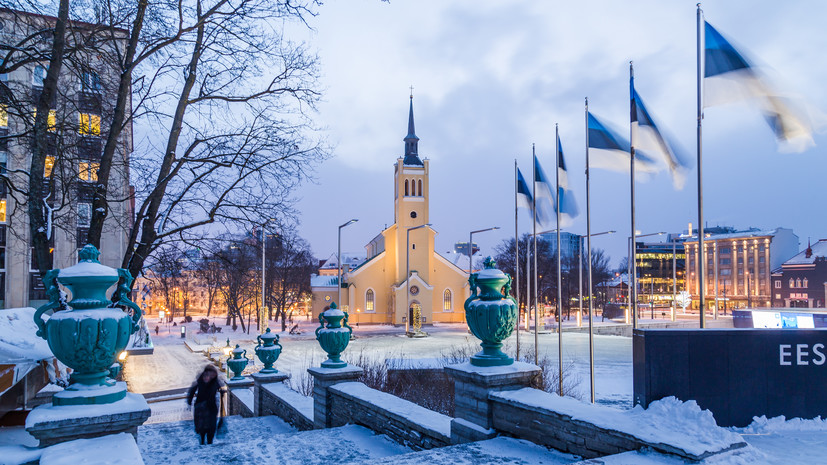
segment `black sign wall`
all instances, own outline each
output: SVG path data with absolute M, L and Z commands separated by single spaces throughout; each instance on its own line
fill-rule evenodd
M 633 349 L 633 378 L 634 402 L 646 407 L 653 401 L 672 395 L 684 401 L 695 400 L 701 408 L 711 410 L 720 426 L 745 426 L 751 423 L 754 416 L 779 416 L 809 418 L 827 415 L 827 329 L 760 329 L 642 330 L 634 330 Z

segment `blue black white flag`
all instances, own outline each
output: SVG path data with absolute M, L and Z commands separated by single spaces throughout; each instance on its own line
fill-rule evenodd
M 704 83 L 703 101 L 705 107 L 709 107 L 739 101 L 752 99 L 757 101 L 767 121 L 773 130 L 779 142 L 785 142 L 784 148 L 794 151 L 801 151 L 813 145 L 811 122 L 804 111 L 800 109 L 800 99 L 779 93 L 777 89 L 771 86 L 767 77 L 763 75 L 712 26 L 704 20 Z
M 519 169 L 517 169 L 517 184 L 516 188 L 517 196 L 517 207 L 520 208 L 520 207 L 528 209 L 530 212 L 532 209 L 532 195 L 528 185 Z
M 559 203 L 560 223 L 559 228 L 568 227 L 579 213 L 574 194 L 569 185 L 567 173 L 561 143 L 558 135 L 557 140 L 557 158 L 558 180 L 558 193 Z M 555 202 L 555 207 L 558 205 Z
M 542 229 L 548 229 L 553 223 L 552 219 L 555 215 L 553 188 L 539 162 L 536 156 L 534 156 L 534 165 L 535 219 Z
M 590 167 L 629 173 L 630 168 L 630 146 L 629 142 L 598 120 L 593 114 L 589 111 L 588 120 L 589 162 Z M 635 173 L 652 173 L 658 171 L 657 163 L 644 153 L 636 153 Z
M 675 188 L 682 189 L 686 179 L 687 165 L 683 158 L 679 158 L 658 129 L 634 87 L 634 80 L 630 77 L 631 115 L 631 126 L 632 144 L 635 148 L 636 159 L 642 155 L 659 159 L 669 168 Z

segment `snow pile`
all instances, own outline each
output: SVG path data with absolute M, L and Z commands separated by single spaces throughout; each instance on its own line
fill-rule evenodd
M 32 307 L 8 309 L 0 311 L 0 361 L 5 361 L 27 360 L 34 361 L 54 358 L 46 341 L 36 335 L 38 329 L 33 319 L 35 311 Z M 44 315 L 44 320 L 49 318 Z
M 735 428 L 734 430 L 743 434 L 767 434 L 785 431 L 827 431 L 827 419 L 823 419 L 819 416 L 813 419 L 808 419 L 794 418 L 787 421 L 784 415 L 767 419 L 766 416 L 753 417 L 753 422 L 745 428 Z
M 74 465 L 78 464 L 91 465 L 145 465 L 134 438 L 128 433 L 117 434 L 90 439 L 80 439 L 59 444 L 44 449 L 40 461 L 40 465 Z
M 138 411 L 149 410 L 149 406 L 142 395 L 128 392 L 124 399 L 109 404 L 87 405 L 68 405 L 56 406 L 49 404 L 39 406 L 32 410 L 26 419 L 26 427 L 31 428 L 39 423 L 56 421 L 73 420 L 80 422 L 82 418 L 96 417 L 134 412 Z
M 622 411 L 585 403 L 572 398 L 564 397 L 529 388 L 524 388 L 519 390 L 497 393 L 496 396 L 537 408 L 569 416 L 573 419 L 587 422 L 604 429 L 616 431 L 632 436 L 651 444 L 666 444 L 683 450 L 697 456 L 730 448 L 734 444 L 743 443 L 741 435 L 718 426 L 710 411 L 701 409 L 695 401 L 683 402 L 674 397 L 668 397 L 652 403 L 647 410 L 638 405 L 630 410 Z
M 116 270 L 99 263 L 82 261 L 75 265 L 67 268 L 60 269 L 58 277 L 62 278 L 96 276 L 117 277 L 118 275 Z

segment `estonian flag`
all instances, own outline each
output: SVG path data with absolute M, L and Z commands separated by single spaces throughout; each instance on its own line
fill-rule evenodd
M 557 139 L 557 152 L 558 186 L 558 193 L 560 213 L 560 226 L 561 228 L 572 224 L 573 220 L 578 214 L 578 209 L 573 192 L 569 186 L 566 167 L 565 165 L 561 143 L 558 134 Z M 555 202 L 555 207 L 558 205 Z
M 553 216 L 555 212 L 553 190 L 543 169 L 542 169 L 536 156 L 534 156 L 534 170 L 535 208 L 536 206 L 535 216 L 536 222 L 540 225 L 542 229 L 548 229 L 551 225 Z
M 687 163 L 678 157 L 664 138 L 651 117 L 639 95 L 634 88 L 634 81 L 631 77 L 630 82 L 631 108 L 632 143 L 636 151 L 636 162 L 641 151 L 648 156 L 653 156 L 663 161 L 669 169 L 672 176 L 673 184 L 676 189 L 682 189 L 686 179 Z
M 605 169 L 628 173 L 630 169 L 630 143 L 599 121 L 590 111 L 588 117 L 588 135 L 589 161 L 590 167 Z M 635 173 L 652 173 L 657 171 L 657 163 L 645 154 L 636 153 Z
M 517 184 L 516 188 L 517 192 L 517 204 L 518 208 L 522 207 L 527 209 L 530 211 L 532 210 L 532 206 L 533 198 L 530 190 L 522 174 L 518 168 L 517 171 Z
M 704 20 L 704 91 L 703 95 L 704 107 L 708 107 L 748 99 L 756 99 L 779 142 L 788 143 L 785 147 L 793 151 L 801 151 L 814 145 L 811 124 L 804 112 L 797 108 L 797 99 L 781 95 L 768 83 L 768 79 L 760 74 L 713 26 Z

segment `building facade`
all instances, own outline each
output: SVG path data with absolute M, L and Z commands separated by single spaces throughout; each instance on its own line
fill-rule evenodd
M 580 253 L 581 247 L 581 240 L 582 236 L 569 232 L 561 231 L 560 236 L 560 247 L 562 251 L 561 258 L 568 258 L 576 260 Z M 557 233 L 556 232 L 549 232 L 539 235 L 539 237 L 546 241 L 550 246 L 551 253 L 555 253 L 557 248 Z
M 714 308 L 717 299 L 719 309 L 770 307 L 772 303 L 771 274 L 773 270 L 779 267 L 798 252 L 799 242 L 798 238 L 791 229 L 779 228 L 768 230 L 753 229 L 722 234 L 709 234 L 704 240 L 704 272 L 706 281 L 705 294 L 706 308 Z M 692 308 L 699 308 L 699 253 L 697 234 L 685 241 L 688 271 L 685 290 L 690 293 L 693 299 Z
M 91 200 L 119 81 L 120 71 L 104 50 L 119 48 L 101 46 L 93 52 L 80 47 L 73 59 L 65 62 L 58 79 L 58 92 L 49 115 L 48 155 L 45 166 L 47 202 L 52 210 L 52 267 L 67 268 L 77 262 L 77 252 L 85 243 L 91 217 Z M 30 133 L 33 120 L 33 109 L 42 91 L 48 61 L 27 63 L 0 76 L 0 135 L 14 135 L 0 141 L 0 169 L 10 183 L 28 189 L 28 177 L 16 174 L 29 172 L 31 162 Z M 38 306 L 46 302 L 45 290 L 33 259 L 26 206 L 11 196 L 4 182 L 0 194 L 0 302 L 3 308 Z M 120 266 L 127 242 L 126 228 L 131 225 L 132 211 L 129 184 L 129 159 L 132 149 L 132 127 L 129 119 L 118 140 L 108 187 L 109 211 L 101 238 L 101 263 L 114 267 Z M 31 46 L 49 49 L 55 18 L 4 9 L 0 14 L 0 42 L 20 44 L 33 36 L 41 42 Z M 72 23 L 72 40 L 88 35 L 92 29 L 100 31 L 99 25 Z M 126 31 L 109 27 L 106 34 L 110 41 L 126 40 Z
M 677 241 L 673 243 L 666 242 L 656 243 L 637 243 L 635 259 L 636 263 L 638 289 L 637 298 L 639 303 L 644 303 L 658 307 L 671 307 L 673 300 L 673 294 L 679 292 L 685 288 L 685 257 L 684 244 Z
M 404 139 L 405 145 L 404 157 L 398 158 L 394 166 L 393 181 L 394 222 L 366 244 L 367 260 L 357 267 L 343 272 L 340 307 L 349 309 L 350 322 L 404 325 L 413 321 L 415 315 L 420 315 L 422 323 L 443 322 L 464 322 L 463 302 L 469 296 L 468 275 L 459 267 L 435 251 L 435 231 L 430 225 L 429 209 L 430 197 L 429 191 L 430 173 L 429 160 L 420 158 L 418 152 L 418 138 L 415 134 L 412 100 L 411 96 L 407 135 Z M 320 274 L 313 281 L 313 316 L 317 315 L 336 298 L 338 287 L 337 278 Z
M 772 305 L 776 308 L 825 308 L 825 294 L 827 294 L 827 239 L 822 239 L 782 264 L 780 268 L 774 270 L 772 276 L 773 285 L 772 292 Z

